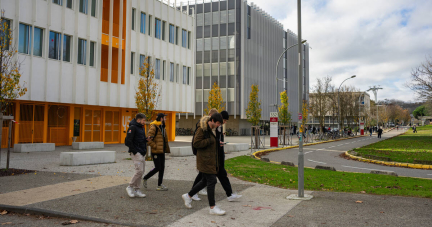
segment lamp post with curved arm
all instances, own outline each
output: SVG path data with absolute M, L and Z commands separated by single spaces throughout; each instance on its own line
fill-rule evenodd
M 339 92 L 342 85 L 346 80 L 351 79 L 356 77 L 356 75 L 354 75 L 344 80 L 340 85 L 338 89 L 338 105 L 339 115 L 338 113 L 339 117 L 339 131 L 342 138 L 342 127 L 341 114 L 340 99 Z

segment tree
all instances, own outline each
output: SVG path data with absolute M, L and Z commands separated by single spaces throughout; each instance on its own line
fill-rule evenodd
M 144 114 L 149 121 L 155 116 L 155 109 L 157 106 L 160 96 L 160 92 L 161 88 L 159 84 L 155 78 L 154 69 L 152 69 L 151 64 L 146 56 L 144 63 L 140 67 L 139 73 L 141 77 L 138 84 L 138 89 L 136 93 L 135 100 L 137 107 L 139 112 Z
M 413 115 L 417 120 L 419 116 L 427 116 L 429 115 L 428 110 L 425 105 L 423 105 L 418 107 L 413 111 Z
M 409 88 L 416 92 L 418 96 L 421 100 L 430 101 L 432 100 L 432 56 L 426 57 L 425 62 L 421 63 L 418 67 L 412 70 L 411 75 L 411 81 L 406 84 Z
M 279 115 L 279 121 L 280 121 L 282 125 L 287 125 L 291 120 L 291 114 L 288 110 L 289 102 L 288 103 L 289 98 L 287 95 L 286 91 L 284 91 L 280 93 L 281 105 L 282 103 L 282 105 L 278 107 Z
M 21 65 L 17 56 L 17 49 L 12 43 L 13 38 L 12 35 L 12 31 L 9 26 L 9 21 L 2 18 L 0 18 L 0 86 L 0 129 L 2 129 L 3 125 L 3 115 L 8 107 L 11 105 L 14 100 L 24 95 L 28 91 L 24 84 L 20 84 L 21 73 L 20 72 L 20 67 Z M 2 130 L 0 130 L 0 137 L 0 141 L 2 141 Z M 9 165 L 9 156 L 8 154 L 7 169 Z M 2 15 L 5 13 L 2 11 Z
M 302 121 L 301 126 L 299 130 L 300 130 L 300 133 L 303 133 L 304 131 L 304 129 L 308 119 L 308 104 L 306 100 L 303 100 L 302 109 Z
M 258 125 L 261 118 L 261 113 L 262 109 L 260 107 L 261 103 L 258 99 L 258 94 L 259 90 L 258 85 L 255 85 L 255 84 L 251 86 L 251 90 L 252 89 L 250 93 L 248 107 L 246 110 L 246 115 L 248 122 L 252 123 L 254 127 Z
M 218 82 L 215 82 L 212 87 L 212 88 L 209 92 L 208 102 L 207 109 L 205 109 L 206 114 L 208 115 L 209 111 L 213 108 L 217 109 L 219 113 L 224 110 L 225 110 L 225 104 L 223 100 L 221 90 L 217 83 Z
M 315 87 L 314 88 L 313 93 L 310 97 L 309 103 L 310 107 L 310 111 L 312 116 L 318 118 L 321 129 L 324 126 L 325 122 L 325 118 L 329 111 L 331 111 L 332 106 L 331 104 L 331 100 L 329 96 L 332 88 L 331 82 L 332 78 L 327 76 L 321 79 L 317 77 L 317 83 Z

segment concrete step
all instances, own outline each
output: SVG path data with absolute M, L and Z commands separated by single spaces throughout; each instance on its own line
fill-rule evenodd
M 115 163 L 116 153 L 115 151 L 81 151 L 79 152 L 61 152 L 60 157 L 60 165 L 64 166 L 68 166 L 89 165 L 94 164 Z
M 96 149 L 103 149 L 104 147 L 104 143 L 102 142 L 73 142 L 72 145 L 72 149 L 75 150 L 79 150 Z
M 55 151 L 55 144 L 53 143 L 30 143 L 26 144 L 15 144 L 14 147 L 13 152 L 17 153 L 34 152 L 40 152 Z

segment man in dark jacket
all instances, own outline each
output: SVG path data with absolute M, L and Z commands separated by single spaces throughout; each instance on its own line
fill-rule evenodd
M 197 162 L 197 168 L 202 174 L 203 178 L 190 192 L 182 195 L 186 208 L 192 208 L 191 203 L 193 199 L 191 197 L 207 186 L 207 190 L 210 209 L 210 214 L 220 215 L 224 215 L 225 211 L 222 210 L 215 205 L 215 197 L 214 192 L 217 181 L 216 179 L 219 169 L 219 150 L 220 144 L 213 131 L 223 123 L 223 120 L 221 114 L 217 113 L 210 116 L 205 116 L 200 120 L 200 125 L 194 137 L 193 145 L 197 150 L 197 154 L 196 158 Z
M 378 135 L 378 138 L 381 138 L 381 136 L 383 132 L 383 131 L 380 127 L 377 131 Z
M 139 197 L 144 198 L 146 195 L 142 193 L 139 189 L 140 189 L 141 179 L 144 173 L 145 165 L 145 157 L 147 150 L 147 142 L 144 129 L 144 125 L 146 117 L 143 113 L 138 113 L 134 119 L 130 123 L 127 132 L 125 144 L 127 144 L 129 148 L 129 152 L 135 168 L 135 173 L 126 189 L 129 197 Z

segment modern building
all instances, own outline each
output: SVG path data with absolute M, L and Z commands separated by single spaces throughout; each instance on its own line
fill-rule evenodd
M 107 143 L 120 143 L 124 140 L 129 122 L 137 112 L 135 97 L 138 82 L 140 78 L 139 71 L 145 57 L 149 57 L 154 68 L 156 80 L 160 87 L 160 101 L 157 106 L 158 110 L 168 114 L 168 133 L 171 141 L 175 138 L 175 113 L 194 112 L 194 88 L 195 22 L 194 15 L 190 15 L 177 9 L 174 4 L 151 0 L 0 0 L 0 8 L 4 10 L 3 21 L 12 28 L 13 44 L 19 51 L 17 56 L 21 64 L 21 81 L 28 89 L 26 94 L 14 102 L 7 114 L 14 114 L 16 123 L 13 128 L 13 143 L 54 143 L 58 145 L 71 145 L 73 137 L 82 142 L 101 141 Z M 8 131 L 4 126 L 3 135 Z
M 185 10 L 194 15 L 196 20 L 196 83 L 195 115 L 182 115 L 178 121 L 178 128 L 193 128 L 197 118 L 201 117 L 206 109 L 210 89 L 215 82 L 220 86 L 226 109 L 232 116 L 227 126 L 238 132 L 248 132 L 251 125 L 246 119 L 246 111 L 249 101 L 249 94 L 253 84 L 259 85 L 259 99 L 261 100 L 262 116 L 262 121 L 268 121 L 270 117 L 270 112 L 277 112 L 275 104 L 280 104 L 280 92 L 287 90 L 290 102 L 289 109 L 295 116 L 298 111 L 298 49 L 293 47 L 284 55 L 278 66 L 277 77 L 281 80 L 276 80 L 276 64 L 280 56 L 286 48 L 297 43 L 297 36 L 289 30 L 284 30 L 283 25 L 254 4 L 243 0 L 216 0 L 218 1 L 191 2 L 187 5 L 180 6 Z M 307 43 L 303 46 L 304 54 L 304 90 L 307 95 L 309 91 L 309 49 Z

